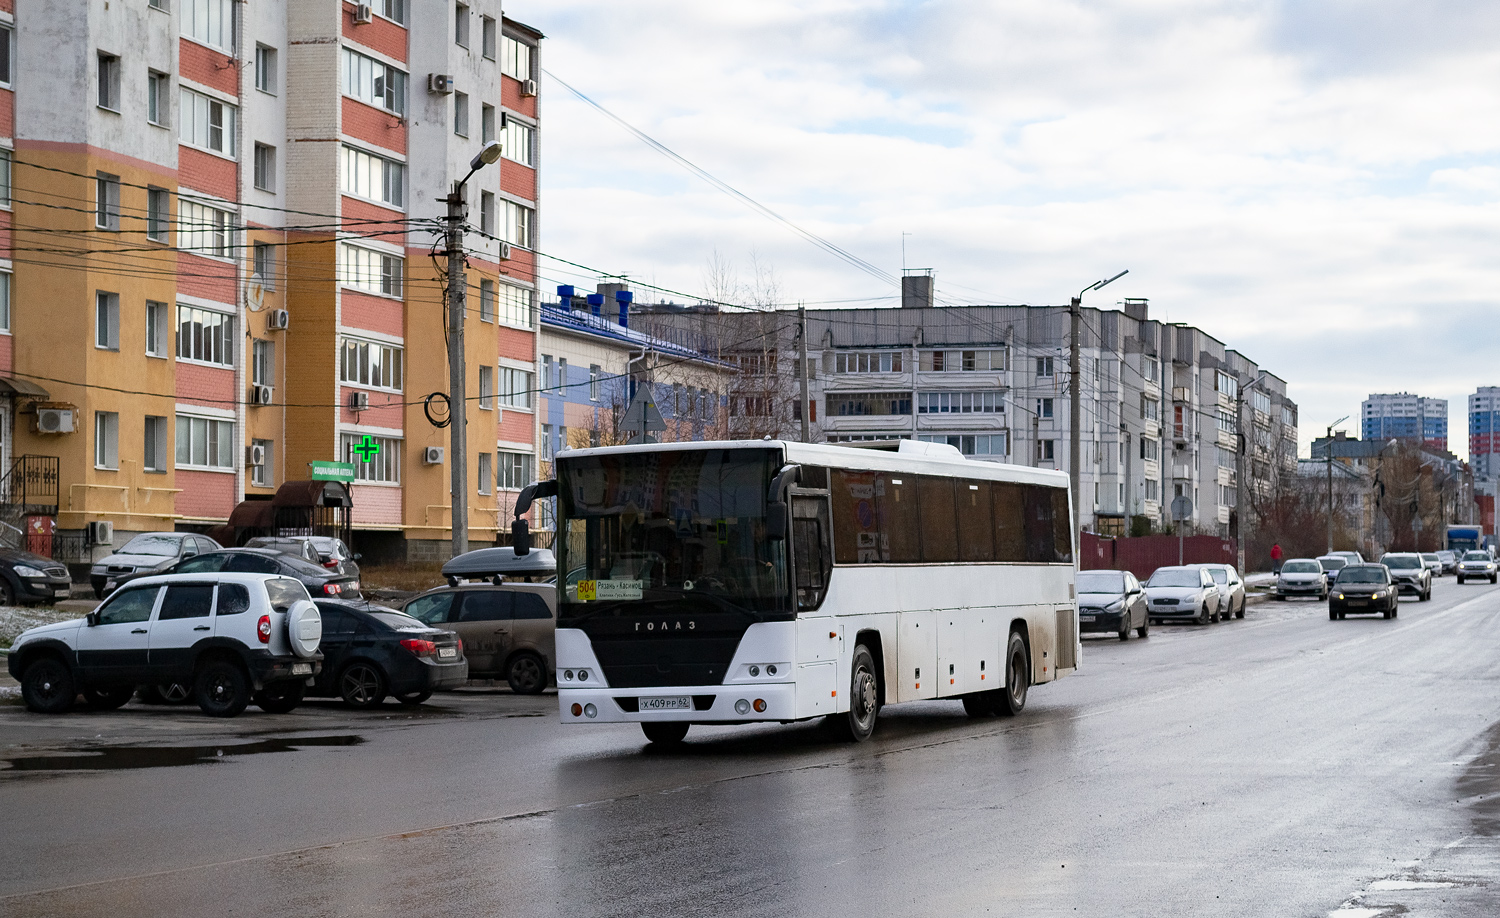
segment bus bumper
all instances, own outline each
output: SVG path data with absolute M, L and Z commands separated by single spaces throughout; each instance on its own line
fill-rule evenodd
M 796 718 L 795 684 L 787 683 L 764 683 L 760 684 L 668 687 L 640 689 L 593 688 L 589 689 L 558 689 L 560 719 L 563 724 L 674 721 L 701 724 L 718 724 L 791 721 Z M 673 708 L 652 708 L 663 704 L 678 705 Z M 765 707 L 760 711 L 757 702 Z

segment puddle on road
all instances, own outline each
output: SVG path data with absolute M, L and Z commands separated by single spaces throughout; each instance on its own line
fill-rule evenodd
M 129 746 L 103 747 L 79 753 L 52 755 L 20 756 L 1 760 L 8 768 L 0 770 L 20 772 L 82 771 L 104 771 L 189 766 L 214 762 L 239 756 L 287 752 L 306 747 L 323 746 L 346 747 L 360 745 L 365 739 L 355 735 L 326 736 L 270 739 L 247 743 L 168 747 Z

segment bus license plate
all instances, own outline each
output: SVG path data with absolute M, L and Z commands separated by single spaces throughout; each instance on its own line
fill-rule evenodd
M 639 698 L 639 711 L 692 710 L 691 699 L 687 696 L 672 696 L 667 697 Z
M 438 657 L 441 659 L 451 659 L 456 658 L 457 650 L 453 647 L 444 647 L 438 649 Z

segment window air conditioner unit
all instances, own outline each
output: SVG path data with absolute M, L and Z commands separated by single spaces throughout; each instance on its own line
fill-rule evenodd
M 350 410 L 357 412 L 369 409 L 369 395 L 367 392 L 359 391 L 351 393 L 349 400 L 349 406 Z
M 510 260 L 512 256 L 511 244 L 507 242 L 501 242 L 499 246 L 499 256 L 500 260 Z
M 268 316 L 268 328 L 271 330 L 286 330 L 289 326 L 289 312 L 284 309 L 277 309 L 271 311 Z
M 38 408 L 36 412 L 36 424 L 38 433 L 49 434 L 57 434 L 70 433 L 75 430 L 75 413 L 72 409 L 54 408 Z
M 87 532 L 90 543 L 99 546 L 110 546 L 113 542 L 113 523 L 106 521 L 95 521 L 87 523 Z
M 250 401 L 252 405 L 266 406 L 272 404 L 274 393 L 273 387 L 261 385 L 253 385 L 250 390 Z
M 261 445 L 250 445 L 246 447 L 246 465 L 249 467 L 262 467 L 265 463 L 265 447 Z
M 424 448 L 423 459 L 424 463 L 428 465 L 439 465 L 443 463 L 445 451 L 443 447 L 428 446 Z
M 429 75 L 428 89 L 430 93 L 445 94 L 451 93 L 454 91 L 452 75 L 433 73 Z
M 535 97 L 537 93 L 536 81 L 532 79 L 522 80 L 521 96 Z
M 354 22 L 357 24 L 367 24 L 373 22 L 373 10 L 371 4 L 367 3 L 357 3 L 354 15 Z

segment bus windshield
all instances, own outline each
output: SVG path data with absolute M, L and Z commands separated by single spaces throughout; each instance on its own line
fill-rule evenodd
M 772 450 L 716 449 L 626 453 L 558 459 L 558 564 L 565 577 L 562 602 L 581 605 L 614 601 L 679 599 L 702 595 L 755 611 L 782 611 L 788 607 L 790 591 L 786 575 L 785 542 L 766 539 L 767 494 L 779 455 Z

